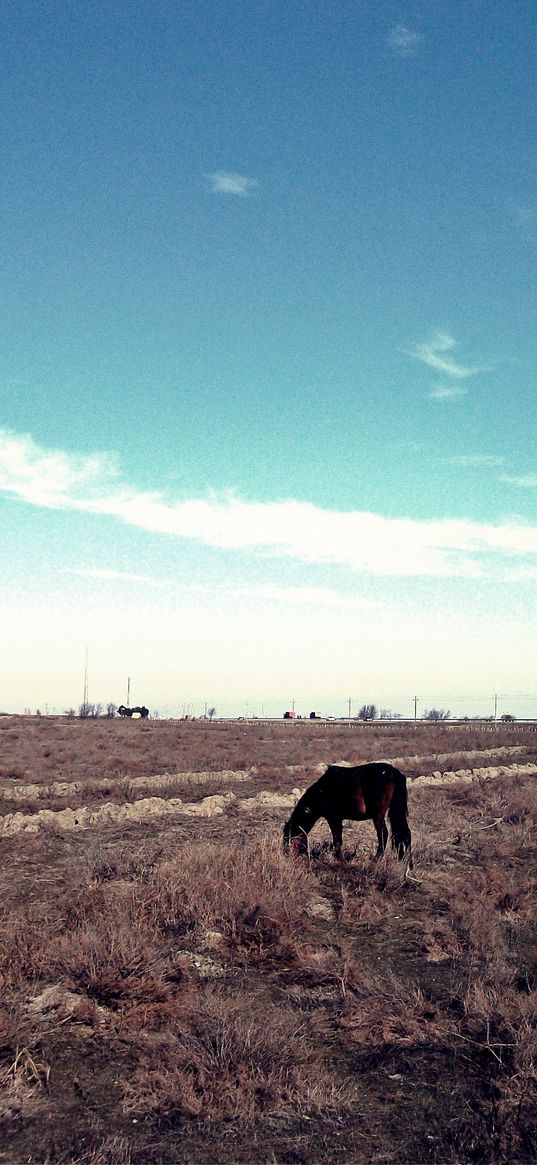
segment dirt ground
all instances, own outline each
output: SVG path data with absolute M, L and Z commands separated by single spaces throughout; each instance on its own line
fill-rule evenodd
M 0 1162 L 92 1165 L 294 1163 L 530 1162 L 537 1156 L 535 1025 L 537 966 L 535 927 L 537 734 L 522 727 L 379 726 L 347 724 L 77 721 L 0 717 Z M 334 863 L 323 823 L 314 829 L 309 859 L 293 859 L 281 851 L 282 826 L 298 796 L 327 764 L 392 759 L 407 773 L 414 858 L 412 871 L 389 854 L 378 864 L 372 860 L 376 840 L 371 823 L 345 825 L 345 864 Z

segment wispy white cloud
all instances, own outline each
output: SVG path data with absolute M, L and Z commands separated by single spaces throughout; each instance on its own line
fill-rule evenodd
M 259 183 L 254 179 L 246 177 L 237 173 L 219 170 L 212 173 L 209 176 L 212 192 L 216 194 L 224 194 L 244 197 L 249 195 L 258 187 Z
M 109 582 L 131 583 L 158 588 L 168 587 L 172 585 L 169 581 L 150 576 L 117 570 L 96 568 L 65 568 L 67 573 L 76 576 Z
M 411 355 L 435 370 L 455 379 L 465 379 L 488 369 L 483 366 L 472 366 L 456 362 L 447 356 L 457 345 L 455 339 L 446 332 L 437 331 L 428 342 L 414 346 L 410 351 Z
M 526 489 L 533 489 L 537 488 L 537 474 L 533 473 L 529 473 L 524 475 L 502 475 L 500 479 L 503 483 Z
M 465 467 L 488 468 L 498 467 L 504 463 L 505 459 L 503 456 L 495 454 L 471 453 L 454 455 L 445 459 L 450 465 Z
M 424 39 L 423 35 L 411 29 L 406 24 L 399 22 L 390 31 L 387 38 L 388 47 L 392 50 L 395 55 L 402 57 L 409 57 L 415 55 Z
M 429 398 L 442 401 L 458 399 L 468 394 L 468 389 L 460 386 L 437 386 L 428 393 Z
M 66 573 L 75 576 L 103 582 L 133 584 L 157 588 L 178 589 L 184 593 L 214 597 L 226 593 L 232 596 L 264 602 L 274 602 L 289 606 L 293 605 L 350 609 L 377 608 L 384 605 L 381 600 L 341 592 L 333 588 L 317 586 L 285 586 L 262 584 L 244 586 L 208 585 L 193 584 L 120 570 L 100 568 L 65 568 Z
M 84 456 L 42 449 L 31 438 L 0 430 L 0 488 L 4 494 L 37 506 L 108 516 L 143 530 L 201 543 L 220 550 L 248 552 L 267 557 L 288 557 L 305 563 L 338 565 L 358 573 L 375 575 L 486 578 L 506 578 L 508 570 L 537 562 L 537 526 L 512 521 L 495 524 L 474 522 L 468 519 L 421 520 L 388 518 L 371 512 L 327 510 L 302 501 L 248 502 L 229 494 L 175 501 L 158 492 L 139 491 L 121 480 L 116 460 L 104 454 Z
M 342 593 L 332 588 L 313 586 L 290 586 L 256 585 L 258 586 L 235 588 L 235 592 L 245 597 L 266 601 L 273 601 L 289 605 L 311 605 L 315 607 L 350 608 L 350 609 L 377 608 L 384 605 L 381 600 L 376 600 Z

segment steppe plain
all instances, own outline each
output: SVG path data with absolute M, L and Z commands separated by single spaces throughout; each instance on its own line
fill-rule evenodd
M 528 726 L 399 724 L 137 721 L 0 717 L 0 1163 L 52 1165 L 155 1165 L 161 1163 L 300 1165 L 387 1162 L 528 1162 L 537 1156 L 535 882 L 536 878 L 537 734 Z M 296 799 L 327 763 L 393 760 L 407 774 L 415 859 L 412 872 L 390 854 L 374 863 L 375 836 L 371 822 L 344 827 L 345 864 L 334 863 L 323 824 L 314 829 L 309 861 L 282 853 L 282 825 Z

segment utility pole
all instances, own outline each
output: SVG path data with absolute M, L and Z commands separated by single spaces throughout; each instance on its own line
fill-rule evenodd
M 349 697 L 348 702 L 348 718 L 350 721 L 351 717 L 352 698 Z
M 495 724 L 497 722 L 498 700 L 498 694 L 494 694 L 494 720 Z
M 130 691 L 131 679 L 129 675 L 128 679 L 127 692 L 127 707 L 130 707 Z
M 89 701 L 88 686 L 88 647 L 86 647 L 85 652 L 85 661 L 84 682 L 84 686 L 83 703 L 84 707 L 87 707 Z
M 417 714 L 418 696 L 414 696 L 414 720 L 416 723 L 417 719 Z

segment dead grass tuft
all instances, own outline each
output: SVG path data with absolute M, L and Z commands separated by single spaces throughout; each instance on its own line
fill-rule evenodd
M 382 1054 L 382 1049 L 395 1045 L 416 1047 L 421 1044 L 429 1045 L 440 1041 L 443 1029 L 441 1015 L 437 1006 L 425 997 L 423 991 L 417 982 L 408 982 L 388 969 L 375 970 L 364 967 L 355 959 L 349 957 L 345 967 L 345 1009 L 341 1020 L 342 1026 L 356 1044 L 365 1049 L 370 1049 L 376 1059 Z
M 43 1161 L 43 1165 L 131 1165 L 133 1158 L 133 1149 L 127 1138 L 121 1135 L 112 1135 L 102 1139 L 96 1147 L 85 1150 L 81 1153 L 54 1155 L 54 1157 L 47 1156 Z
M 154 873 L 148 890 L 148 908 L 156 925 L 172 935 L 211 929 L 221 930 L 231 944 L 257 947 L 259 953 L 274 947 L 292 936 L 300 926 L 306 904 L 316 885 L 314 877 L 304 864 L 289 861 L 279 844 L 265 838 L 245 845 L 202 843 L 185 849 L 178 858 L 164 862 Z
M 48 1090 L 50 1066 L 26 1047 L 17 1047 L 13 1060 L 5 1067 L 0 1069 L 0 1120 L 27 1119 L 33 1115 L 44 1101 L 43 1093 Z
M 7 912 L 1 920 L 0 927 L 2 938 L 0 945 L 0 978 L 4 991 L 16 989 L 26 982 L 39 978 L 46 961 L 46 937 L 34 911 L 30 908 L 22 908 Z
M 189 1025 L 175 1031 L 165 1046 L 143 1048 L 139 1066 L 131 1080 L 124 1085 L 125 1111 L 129 1114 L 176 1114 L 208 1120 L 250 1120 L 260 1114 L 279 1114 L 330 1110 L 352 1096 L 354 1087 L 335 1082 L 333 1074 L 313 1050 L 307 1034 L 307 1024 L 292 1011 L 273 1005 L 270 1010 L 270 1024 L 266 1022 L 265 1006 L 250 999 L 231 999 L 222 991 L 212 987 L 205 990 Z

